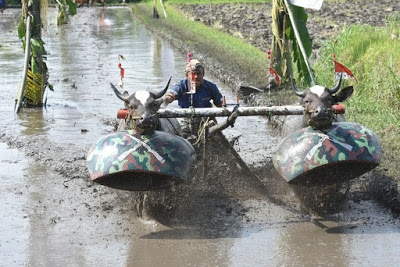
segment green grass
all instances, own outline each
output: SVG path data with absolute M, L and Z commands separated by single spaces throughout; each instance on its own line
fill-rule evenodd
M 347 120 L 357 122 L 366 126 L 375 132 L 380 137 L 384 151 L 382 167 L 390 169 L 389 174 L 400 177 L 396 165 L 400 160 L 398 153 L 400 149 L 400 29 L 400 18 L 399 14 L 395 14 L 387 20 L 386 26 L 382 28 L 376 28 L 368 26 L 355 25 L 344 29 L 336 36 L 336 46 L 333 39 L 321 49 L 320 57 L 314 67 L 319 84 L 333 84 L 332 74 L 333 70 L 332 53 L 336 54 L 337 61 L 348 67 L 356 77 L 357 81 L 346 80 L 346 85 L 354 85 L 355 93 L 346 103 L 346 114 Z

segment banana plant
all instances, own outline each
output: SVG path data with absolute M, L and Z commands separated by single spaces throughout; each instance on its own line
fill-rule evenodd
M 69 19 L 69 16 L 72 16 L 76 14 L 77 12 L 76 5 L 71 1 L 73 0 L 56 0 L 58 8 L 57 24 L 60 25 L 68 23 Z
M 272 30 L 273 38 L 271 52 L 271 64 L 273 69 L 282 77 L 288 77 L 289 75 L 293 75 L 293 63 L 295 64 L 298 75 L 300 79 L 303 79 L 306 84 L 316 83 L 313 72 L 309 64 L 308 59 L 311 55 L 312 51 L 312 45 L 311 38 L 307 29 L 306 24 L 308 16 L 304 8 L 299 6 L 292 5 L 285 0 L 272 0 Z
M 17 114 L 22 106 L 33 107 L 42 107 L 43 105 L 44 92 L 47 87 L 51 90 L 53 90 L 52 85 L 48 83 L 48 69 L 46 63 L 47 55 L 41 35 L 41 29 L 44 23 L 42 22 L 41 13 L 45 14 L 48 7 L 46 1 L 42 0 L 36 0 L 30 1 L 26 0 L 22 0 L 22 19 L 18 27 L 18 34 L 19 38 L 22 42 L 23 48 L 25 52 L 24 69 L 22 74 L 21 81 L 15 103 L 15 111 Z

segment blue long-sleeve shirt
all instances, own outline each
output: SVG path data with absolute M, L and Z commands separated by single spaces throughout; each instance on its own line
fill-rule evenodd
M 216 106 L 220 106 L 222 103 L 222 95 L 216 85 L 213 83 L 204 79 L 200 87 L 196 87 L 196 92 L 193 96 L 193 103 L 192 107 L 199 108 L 211 107 L 210 99 L 211 101 L 211 98 Z M 187 94 L 190 90 L 190 85 L 188 79 L 183 79 L 178 83 L 168 90 L 167 93 L 173 94 L 176 100 L 178 100 L 178 105 L 182 108 L 189 108 L 191 105 L 191 94 Z

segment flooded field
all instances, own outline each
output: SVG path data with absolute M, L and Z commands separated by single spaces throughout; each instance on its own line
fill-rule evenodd
M 23 109 L 18 115 L 14 115 L 14 102 L 22 72 L 23 52 L 17 31 L 21 10 L 7 9 L 0 16 L 0 86 L 2 93 L 0 97 L 1 134 L 0 139 L 0 214 L 0 266 L 395 266 L 400 265 L 400 220 L 369 198 L 348 199 L 340 212 L 324 217 L 312 216 L 301 211 L 295 203 L 276 203 L 267 192 L 268 181 L 276 183 L 267 171 L 258 183 L 250 172 L 247 177 L 227 173 L 226 177 L 215 177 L 213 181 L 205 181 L 200 177 L 192 178 L 184 192 L 177 188 L 160 192 L 161 200 L 178 199 L 186 201 L 186 205 L 171 206 L 167 216 L 154 208 L 147 217 L 138 217 L 134 193 L 101 186 L 90 181 L 86 166 L 86 154 L 90 146 L 104 135 L 113 132 L 117 111 L 123 104 L 114 95 L 108 83 L 117 84 L 120 78 L 117 64 L 121 62 L 125 69 L 124 88 L 130 91 L 140 89 L 159 90 L 172 75 L 174 84 L 182 78 L 186 57 L 171 45 L 151 35 L 132 15 L 128 8 L 85 8 L 79 9 L 68 25 L 57 26 L 55 22 L 56 10 L 52 8 L 49 13 L 49 27 L 43 38 L 48 55 L 47 63 L 50 73 L 50 83 L 54 85 L 54 92 L 47 92 L 47 107 L 42 109 Z M 238 138 L 235 149 L 248 165 L 265 165 L 270 163 L 272 150 L 279 140 L 271 136 L 263 117 L 238 118 L 235 127 L 226 130 L 227 139 Z M 218 84 L 229 103 L 234 103 L 235 95 L 208 72 L 206 77 Z M 283 190 L 270 193 L 276 197 L 293 199 L 293 191 Z M 212 190 L 219 184 L 227 190 Z M 119 61 L 118 55 L 123 55 L 126 60 Z M 285 183 L 277 180 L 278 185 Z

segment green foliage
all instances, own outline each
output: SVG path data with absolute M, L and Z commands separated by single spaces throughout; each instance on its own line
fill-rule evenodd
M 18 35 L 19 39 L 23 40 L 25 36 L 25 25 L 24 20 L 21 20 L 18 26 Z
M 63 0 L 61 1 L 57 1 L 58 13 L 57 20 L 57 24 L 60 25 L 68 23 L 69 19 L 70 14 L 71 16 L 76 15 L 77 11 L 77 7 L 76 6 L 72 1 L 73 0 Z
M 74 15 L 77 13 L 77 9 L 75 4 L 71 1 L 73 0 L 66 0 L 66 4 L 68 5 L 68 11 L 69 15 L 73 16 Z
M 21 0 L 7 0 L 8 7 L 9 6 L 21 6 Z
M 355 25 L 345 28 L 336 36 L 336 42 L 332 40 L 326 43 L 321 49 L 318 61 L 313 68 L 318 76 L 318 84 L 329 86 L 333 85 L 333 74 L 334 70 L 332 53 L 336 55 L 337 61 L 348 67 L 353 73 L 358 81 L 346 80 L 343 86 L 353 85 L 355 89 L 353 96 L 346 102 L 346 114 L 347 120 L 361 123 L 377 133 L 381 140 L 386 156 L 393 159 L 384 162 L 384 167 L 399 158 L 400 142 L 399 136 L 400 130 L 400 17 L 396 14 L 387 19 L 386 27 L 378 28 L 369 26 Z
M 46 60 L 46 57 L 47 53 L 44 47 L 44 43 L 42 39 L 32 38 L 31 41 L 31 55 L 32 53 L 31 62 L 31 68 L 33 73 L 37 73 L 38 71 L 38 67 L 37 63 L 38 59 L 42 59 L 39 61 Z
M 288 26 L 286 30 L 286 34 L 288 37 L 288 39 L 292 41 L 292 53 L 293 61 L 296 65 L 298 74 L 300 78 L 304 79 L 305 84 L 310 85 L 312 81 L 304 57 L 300 48 L 299 43 L 295 36 L 292 23 L 294 23 L 298 31 L 300 38 L 300 42 L 302 43 L 307 59 L 311 56 L 312 51 L 312 47 L 311 38 L 308 31 L 306 24 L 308 17 L 307 13 L 305 12 L 304 8 L 296 6 L 291 6 L 292 11 L 294 20 Z
M 310 85 L 312 80 L 312 74 L 309 73 L 309 69 L 307 66 L 307 62 L 312 52 L 311 38 L 306 27 L 308 16 L 303 7 L 289 5 L 288 7 L 283 0 L 274 0 L 272 4 L 272 18 L 271 29 L 273 36 L 272 44 L 271 63 L 272 67 L 283 77 L 299 75 L 299 80 L 302 80 L 305 84 Z M 296 68 L 293 67 L 293 63 Z

